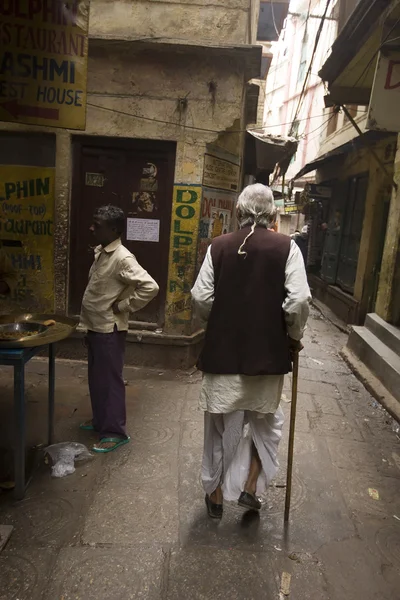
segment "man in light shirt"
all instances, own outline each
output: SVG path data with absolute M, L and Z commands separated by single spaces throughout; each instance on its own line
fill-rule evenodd
M 110 205 L 101 207 L 95 212 L 90 230 L 99 244 L 95 249 L 95 259 L 89 274 L 89 281 L 83 297 L 81 315 L 81 324 L 87 330 L 88 364 L 88 375 L 93 417 L 91 421 L 81 424 L 81 429 L 98 431 L 100 441 L 93 447 L 93 451 L 103 453 L 112 451 L 124 444 L 128 443 L 130 439 L 126 432 L 126 417 L 125 388 L 123 376 L 125 341 L 128 328 L 129 314 L 142 309 L 157 295 L 159 288 L 156 282 L 139 264 L 135 258 L 121 243 L 121 236 L 125 226 L 125 214 L 120 208 Z

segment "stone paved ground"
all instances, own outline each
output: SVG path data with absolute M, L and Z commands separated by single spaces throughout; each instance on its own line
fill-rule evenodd
M 372 400 L 337 355 L 346 338 L 314 312 L 306 338 L 306 347 L 302 356 L 292 513 L 289 529 L 283 527 L 284 488 L 287 436 L 282 443 L 281 460 L 282 468 L 259 520 L 233 505 L 227 507 L 221 524 L 210 521 L 205 514 L 203 495 L 199 484 L 202 441 L 202 415 L 197 412 L 198 374 L 127 369 L 129 424 L 132 443 L 119 451 L 78 466 L 76 473 L 62 480 L 51 479 L 45 464 L 37 471 L 24 501 L 14 504 L 8 493 L 0 495 L 0 524 L 13 524 L 15 529 L 7 548 L 0 555 L 0 600 L 217 600 L 278 600 L 282 572 L 291 573 L 290 600 L 396 600 L 400 598 L 400 444 L 387 415 Z M 76 440 L 89 444 L 94 439 L 76 428 L 89 414 L 84 365 L 60 361 L 57 372 L 57 397 L 56 432 L 58 441 Z M 30 446 L 45 439 L 46 364 L 38 361 L 30 365 L 28 381 L 29 439 Z M 12 385 L 9 372 L 1 370 L 0 445 L 6 449 L 11 436 L 9 425 Z M 379 495 L 372 498 L 368 491 L 375 488 Z M 290 404 L 283 401 L 284 411 L 289 414 Z M 288 379 L 284 395 L 290 396 Z

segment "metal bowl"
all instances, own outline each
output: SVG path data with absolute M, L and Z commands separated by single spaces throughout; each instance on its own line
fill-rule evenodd
M 0 349 L 33 348 L 33 347 L 44 346 L 57 343 L 73 334 L 78 324 L 78 321 L 61 315 L 49 314 L 25 313 L 17 313 L 0 316 L 0 325 L 5 325 L 12 324 L 34 326 L 34 331 L 39 331 L 38 324 L 43 333 L 36 335 L 26 336 L 20 341 L 4 341 L 0 336 Z M 55 320 L 55 325 L 49 326 L 43 325 L 49 320 Z
M 0 342 L 8 342 L 13 343 L 18 342 L 22 342 L 26 340 L 33 339 L 47 331 L 48 327 L 42 324 L 34 322 L 20 322 L 16 323 L 8 323 L 0 325 Z

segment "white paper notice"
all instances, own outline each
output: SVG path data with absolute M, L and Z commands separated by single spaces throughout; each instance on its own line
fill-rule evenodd
M 147 219 L 127 218 L 127 240 L 132 241 L 159 242 L 160 226 L 160 220 L 151 219 Z

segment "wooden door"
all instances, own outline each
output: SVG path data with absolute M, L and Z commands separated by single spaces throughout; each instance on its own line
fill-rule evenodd
M 87 283 L 88 273 L 93 260 L 92 240 L 89 230 L 95 209 L 105 204 L 113 204 L 122 208 L 129 219 L 149 219 L 154 224 L 157 220 L 159 227 L 158 241 L 137 241 L 127 240 L 126 229 L 122 241 L 160 286 L 160 294 L 143 310 L 133 315 L 133 319 L 145 327 L 155 328 L 163 326 L 167 280 L 170 230 L 175 152 L 175 145 L 171 143 L 155 142 L 135 140 L 111 140 L 99 138 L 76 138 L 74 142 L 74 165 L 72 195 L 70 259 L 70 314 L 79 314 L 82 297 Z

